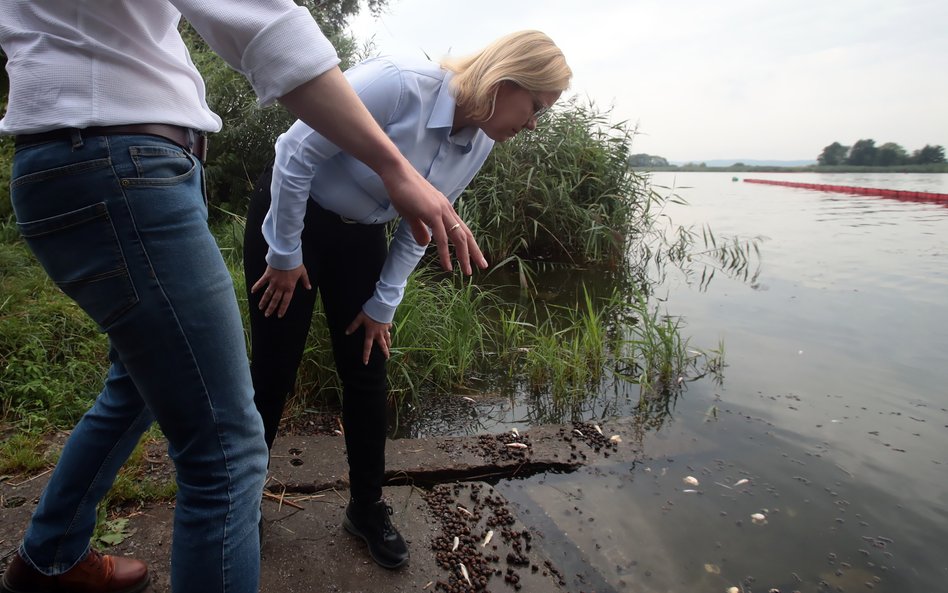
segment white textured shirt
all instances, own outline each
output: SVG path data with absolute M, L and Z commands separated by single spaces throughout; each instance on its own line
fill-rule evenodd
M 412 166 L 453 204 L 484 163 L 494 143 L 480 129 L 467 127 L 451 135 L 456 104 L 450 87 L 451 73 L 427 60 L 383 57 L 368 60 L 346 71 L 346 76 L 374 118 Z M 365 165 L 346 153 L 302 122 L 297 120 L 276 142 L 270 208 L 263 225 L 263 233 L 269 245 L 267 261 L 274 269 L 289 270 L 302 264 L 301 237 L 308 200 L 312 199 L 326 209 L 361 224 L 380 224 L 394 219 L 397 215 L 379 176 Z M 395 232 L 373 296 L 363 306 L 363 311 L 376 322 L 392 322 L 396 307 L 401 301 L 408 278 L 427 249 L 417 244 L 407 223 L 403 219 Z
M 335 51 L 306 9 L 286 0 L 0 0 L 0 44 L 7 55 L 10 86 L 8 110 L 0 123 L 1 134 L 35 133 L 58 128 L 143 123 L 169 123 L 211 132 L 219 131 L 222 121 L 207 106 L 204 81 L 193 63 L 177 29 L 182 14 L 217 54 L 248 79 L 262 104 L 267 104 L 340 63 Z

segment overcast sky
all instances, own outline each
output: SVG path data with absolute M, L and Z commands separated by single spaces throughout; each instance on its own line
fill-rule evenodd
M 378 53 L 440 56 L 469 54 L 510 31 L 537 28 L 549 34 L 564 52 L 575 75 L 569 93 L 590 98 L 602 110 L 611 109 L 612 119 L 639 127 L 632 151 L 660 155 L 672 161 L 698 161 L 718 159 L 813 159 L 834 140 L 847 145 L 864 138 L 901 144 L 909 153 L 931 143 L 948 147 L 948 0 L 801 0 L 782 2 L 757 0 L 391 0 L 385 12 L 378 20 L 365 11 L 352 22 L 351 32 L 361 41 L 373 37 Z

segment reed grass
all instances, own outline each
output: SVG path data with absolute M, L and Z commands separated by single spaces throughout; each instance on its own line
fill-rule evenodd
M 555 109 L 542 119 L 533 133 L 519 135 L 510 141 L 496 145 L 490 157 L 458 202 L 458 209 L 481 242 L 481 247 L 492 261 L 535 260 L 618 266 L 625 261 L 624 247 L 637 230 L 633 221 L 641 218 L 649 196 L 641 191 L 636 174 L 625 166 L 632 134 L 623 124 L 610 123 L 608 113 L 574 99 L 562 108 Z

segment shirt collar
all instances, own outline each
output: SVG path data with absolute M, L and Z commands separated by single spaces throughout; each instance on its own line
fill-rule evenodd
M 467 127 L 452 136 L 450 132 L 454 121 L 454 116 L 457 105 L 450 86 L 454 73 L 450 71 L 445 71 L 445 75 L 431 114 L 427 123 L 428 129 L 443 128 L 449 142 L 459 146 L 465 152 L 471 150 L 473 141 L 478 129 L 473 127 Z

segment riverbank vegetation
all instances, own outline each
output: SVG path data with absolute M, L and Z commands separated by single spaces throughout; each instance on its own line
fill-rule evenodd
M 667 410 L 689 380 L 724 369 L 720 344 L 708 349 L 689 344 L 681 320 L 666 312 L 652 296 L 654 264 L 686 265 L 693 250 L 706 265 L 728 272 L 733 267 L 734 247 L 728 240 L 709 244 L 708 233 L 685 229 L 666 240 L 662 205 L 675 196 L 663 196 L 627 166 L 631 132 L 622 125 L 607 125 L 608 117 L 590 104 L 565 100 L 530 133 L 499 146 L 459 203 L 457 208 L 473 228 L 493 267 L 470 278 L 442 272 L 430 256 L 412 277 L 395 321 L 395 346 L 389 366 L 392 398 L 396 411 L 436 397 L 477 396 L 487 390 L 524 401 L 537 423 L 577 419 L 606 385 L 631 385 L 641 399 L 642 411 Z M 84 314 L 51 283 L 16 232 L 7 198 L 0 219 L 0 423 L 4 433 L 40 434 L 72 426 L 96 397 L 107 369 L 107 340 Z M 230 268 L 246 323 L 246 299 L 240 259 L 245 207 L 254 176 L 270 158 L 274 138 L 291 121 L 281 107 L 259 108 L 244 81 L 209 54 L 187 30 L 195 61 L 210 80 L 210 104 L 225 117 L 224 132 L 214 136 L 207 174 L 212 228 Z M 341 396 L 323 320 L 317 311 L 289 415 L 333 405 Z M 734 239 L 740 258 L 753 259 L 752 243 Z M 1 170 L 9 172 L 10 142 L 0 144 Z M 351 41 L 339 40 L 349 62 L 359 53 Z M 558 278 L 555 290 L 549 290 L 551 276 Z
M 472 224 L 497 271 L 469 278 L 441 272 L 431 258 L 413 275 L 395 323 L 395 348 L 390 365 L 393 401 L 397 407 L 423 398 L 501 388 L 508 394 L 543 400 L 546 421 L 574 417 L 583 399 L 594 397 L 603 381 L 624 381 L 639 385 L 643 398 L 672 397 L 687 379 L 722 367 L 715 352 L 689 347 L 677 321 L 651 302 L 646 267 L 660 257 L 683 262 L 689 250 L 681 241 L 708 243 L 685 233 L 673 250 L 657 233 L 663 198 L 625 167 L 626 130 L 599 126 L 605 117 L 592 106 L 572 102 L 562 106 L 541 123 L 536 132 L 499 147 L 485 167 L 484 174 L 462 198 L 459 209 Z M 0 366 L 0 418 L 26 431 L 69 427 L 91 403 L 106 371 L 107 343 L 91 321 L 48 280 L 19 238 L 11 219 L 0 226 Z M 323 322 L 318 314 L 301 369 L 292 412 L 316 407 L 341 395 Z M 233 275 L 236 292 L 247 315 L 240 261 L 243 217 L 219 207 L 214 231 Z M 553 271 L 598 277 L 594 286 L 580 282 L 548 299 L 536 289 L 536 277 Z M 711 246 L 712 258 L 725 259 L 726 249 Z

